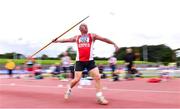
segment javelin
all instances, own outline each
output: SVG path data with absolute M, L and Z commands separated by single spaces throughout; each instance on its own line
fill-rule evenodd
M 58 39 L 59 38 L 71 30 L 79 24 L 88 18 L 90 16 L 88 16 L 86 17 L 74 25 L 63 33 L 59 36 L 56 38 L 54 39 Z M 52 43 L 54 42 L 52 41 L 50 42 L 36 52 L 32 55 L 29 57 L 32 57 L 36 55 L 38 53 L 44 49 Z

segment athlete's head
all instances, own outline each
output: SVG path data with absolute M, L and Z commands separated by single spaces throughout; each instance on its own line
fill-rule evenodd
M 132 48 L 127 48 L 126 51 L 126 53 L 132 53 Z
M 81 24 L 79 27 L 80 32 L 83 34 L 89 33 L 88 32 L 88 28 L 86 24 Z

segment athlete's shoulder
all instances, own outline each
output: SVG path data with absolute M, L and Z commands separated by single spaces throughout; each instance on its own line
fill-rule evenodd
M 94 41 L 98 39 L 99 39 L 100 36 L 94 33 L 90 33 Z
M 88 33 L 88 34 L 93 36 L 97 34 L 94 33 Z
M 97 34 L 93 33 L 87 33 L 93 38 L 97 36 Z

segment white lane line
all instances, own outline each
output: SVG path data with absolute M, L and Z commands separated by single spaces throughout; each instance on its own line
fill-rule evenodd
M 64 86 L 61 84 L 56 87 L 62 88 Z
M 140 90 L 126 89 L 112 89 L 105 87 L 104 90 L 116 91 L 127 92 L 139 92 L 154 93 L 165 93 L 176 94 L 180 94 L 180 91 L 172 91 L 158 90 Z M 0 86 L 15 86 L 30 87 L 45 88 L 67 88 L 62 86 L 61 85 L 55 86 L 51 86 L 37 85 L 31 85 L 17 84 L 12 85 L 12 83 L 8 84 L 0 84 Z M 80 89 L 91 90 L 95 90 L 95 88 L 80 87 L 78 88 Z
M 28 85 L 20 84 L 16 84 L 16 86 L 28 87 L 32 87 L 43 88 L 59 88 L 54 86 L 49 86 L 37 85 Z M 13 86 L 10 84 L 0 84 L 2 86 Z
M 84 88 L 80 85 L 79 85 L 76 87 L 81 89 Z
M 110 90 L 114 90 L 121 91 L 134 92 L 144 92 L 157 93 L 169 93 L 180 94 L 180 91 L 172 91 L 158 90 L 140 90 L 126 89 L 107 89 Z
M 13 83 L 10 83 L 10 86 L 15 86 L 17 84 Z

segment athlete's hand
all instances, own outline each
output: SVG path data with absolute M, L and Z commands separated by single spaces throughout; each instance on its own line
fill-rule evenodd
M 114 45 L 115 49 L 115 52 L 119 52 L 120 48 L 116 45 Z

